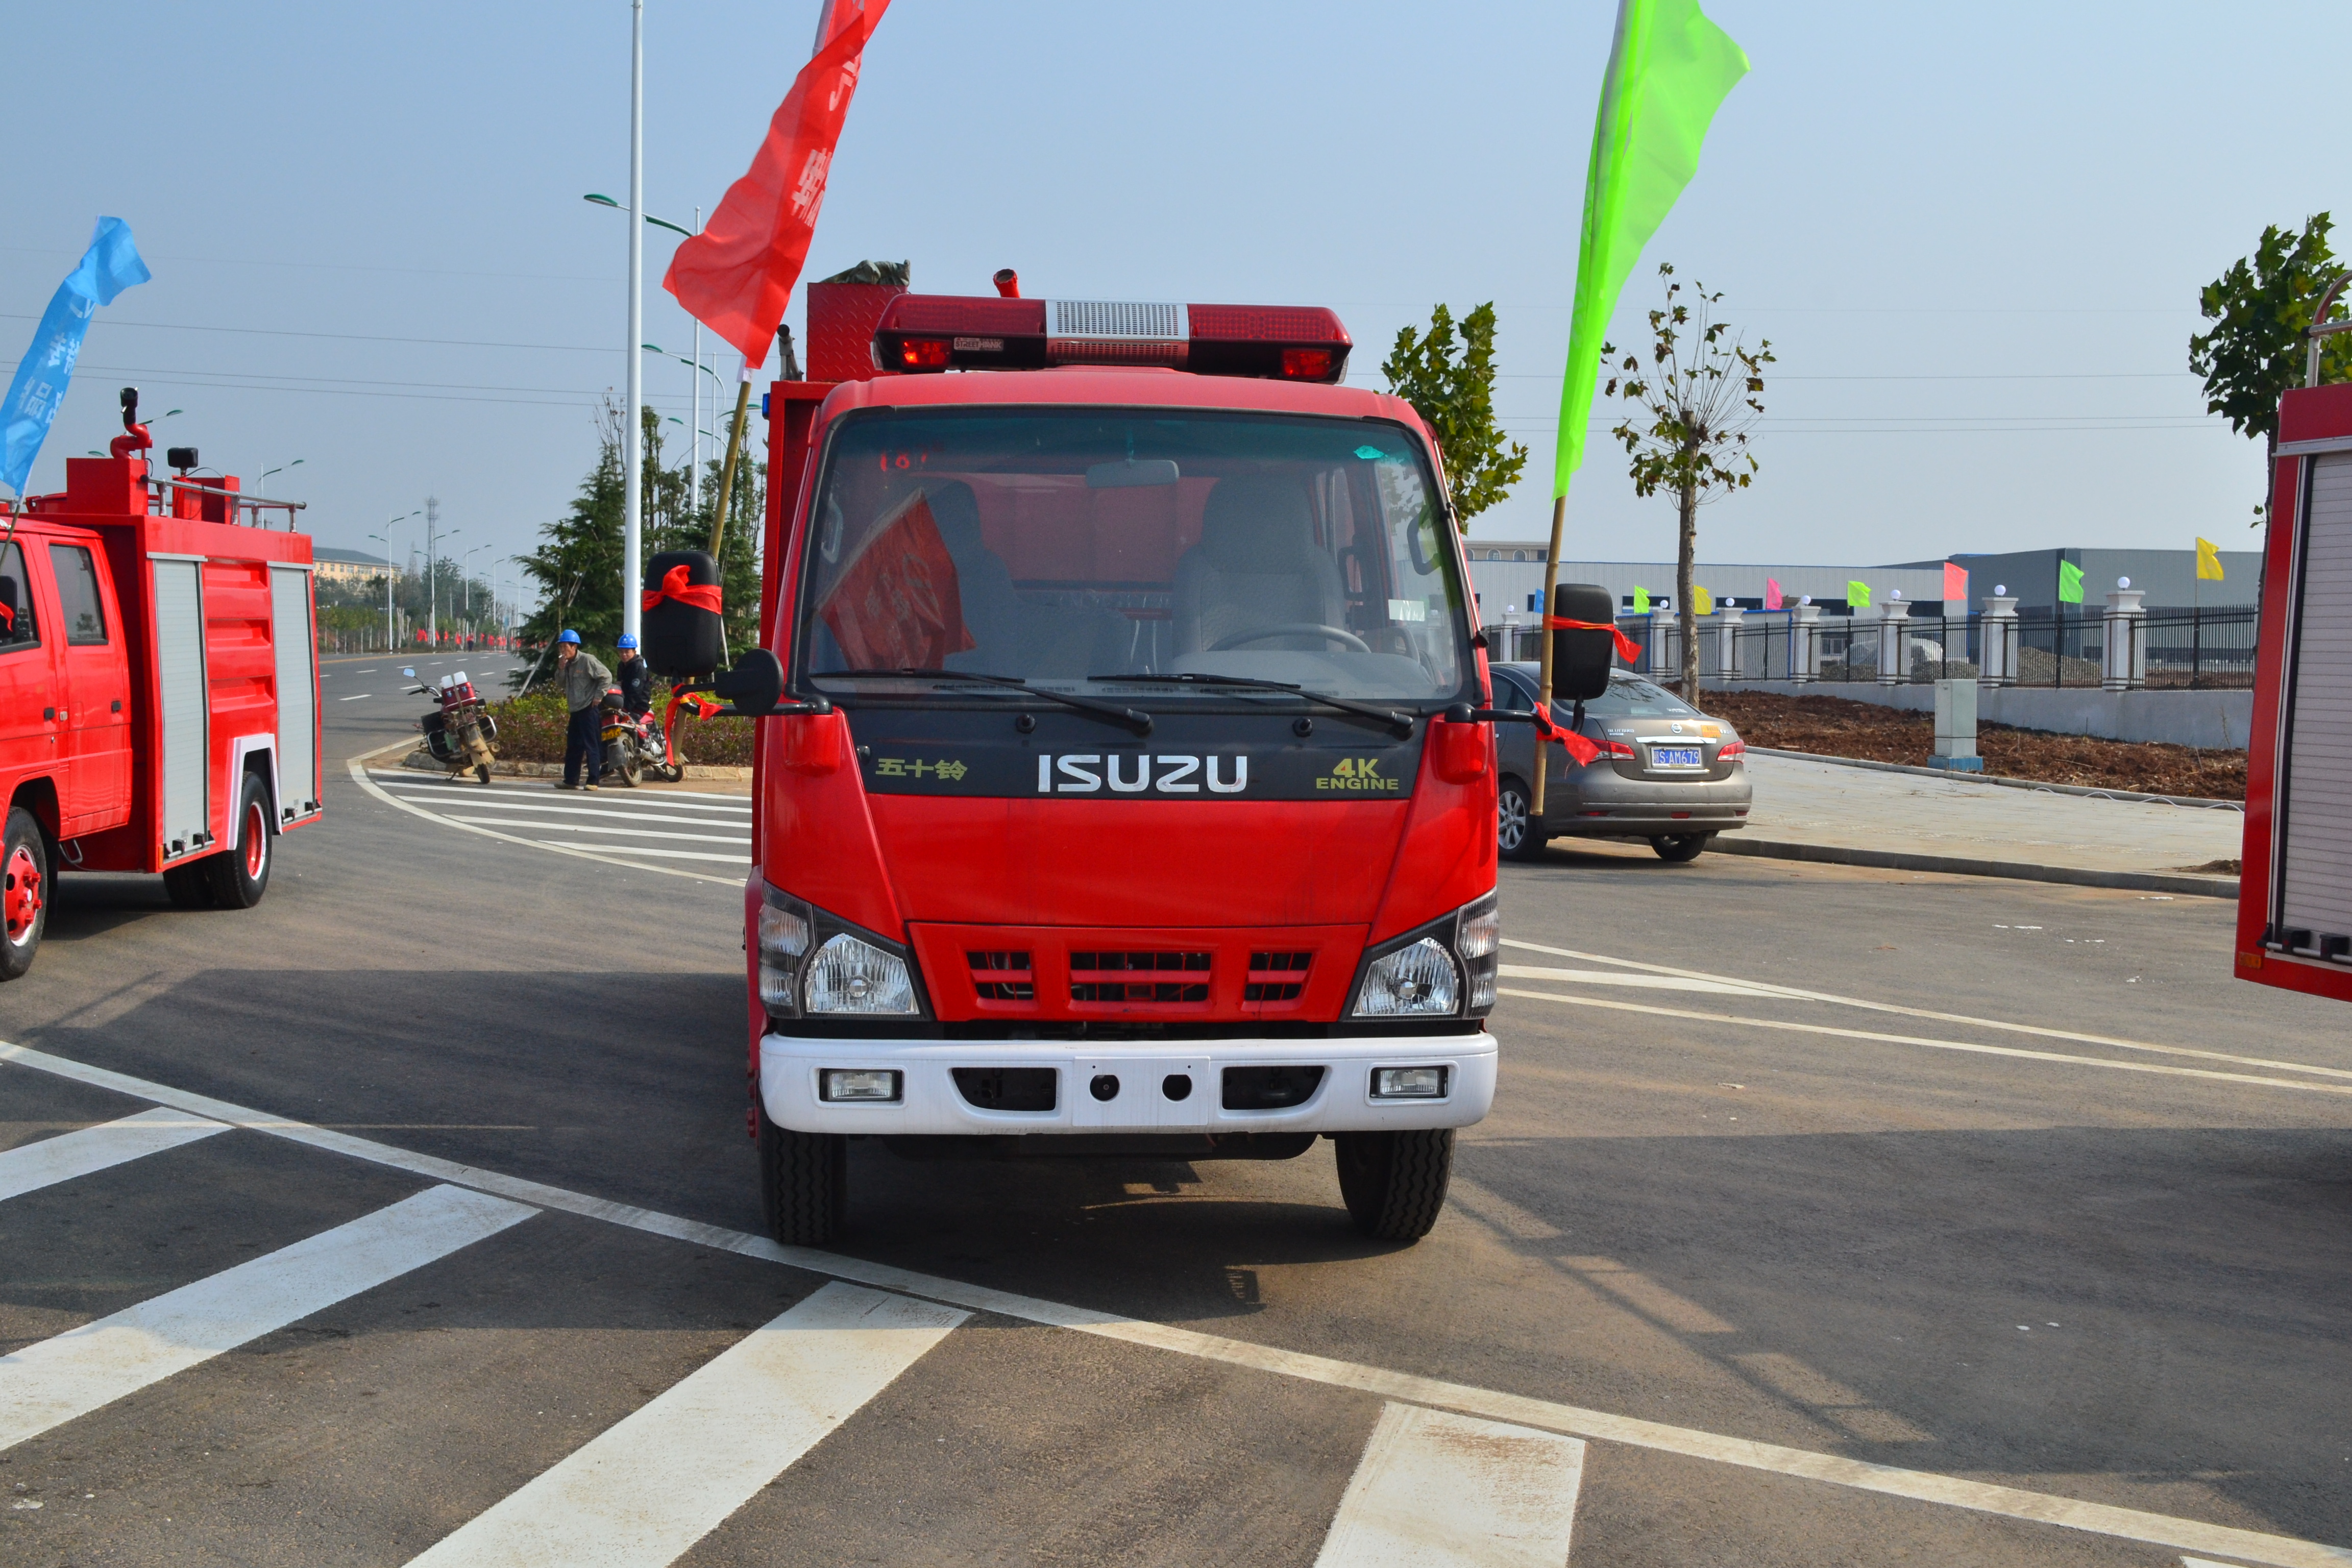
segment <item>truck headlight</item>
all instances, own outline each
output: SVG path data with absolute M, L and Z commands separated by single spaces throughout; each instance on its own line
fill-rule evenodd
M 808 1015 L 918 1015 L 920 1011 L 905 960 L 898 954 L 843 931 L 825 941 L 808 965 L 803 990 Z
M 1440 941 L 1424 937 L 1371 961 L 1360 984 L 1355 1014 L 1360 1016 L 1386 1017 L 1453 1015 L 1459 1010 L 1460 984 L 1455 964 Z

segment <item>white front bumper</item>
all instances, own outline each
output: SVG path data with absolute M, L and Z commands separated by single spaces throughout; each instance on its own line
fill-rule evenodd
M 1025 1041 L 852 1040 L 765 1035 L 761 1041 L 761 1094 L 769 1120 L 795 1131 L 887 1135 L 992 1135 L 1037 1133 L 1328 1132 L 1459 1127 L 1481 1121 L 1490 1108 L 1496 1084 L 1497 1045 L 1484 1032 L 1435 1037 L 1297 1039 L 1225 1038 L 1207 1041 L 1116 1044 Z M 1048 1068 L 1057 1071 L 1056 1108 L 1045 1111 L 984 1110 L 967 1102 L 950 1072 L 955 1068 Z M 1222 1106 L 1223 1070 L 1228 1067 L 1321 1066 L 1322 1080 L 1303 1104 L 1277 1110 L 1228 1110 Z M 825 1068 L 888 1068 L 903 1074 L 899 1102 L 828 1103 L 819 1100 L 819 1072 Z M 1370 1091 L 1374 1067 L 1447 1066 L 1448 1094 L 1437 1100 L 1374 1100 Z M 1108 1100 L 1096 1099 L 1089 1087 L 1103 1074 L 1118 1079 L 1118 1092 Z M 1191 1079 L 1192 1090 L 1181 1100 L 1169 1100 L 1162 1086 L 1176 1076 Z

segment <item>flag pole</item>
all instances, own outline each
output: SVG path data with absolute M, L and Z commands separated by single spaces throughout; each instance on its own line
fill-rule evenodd
M 1553 638 L 1548 623 L 1552 615 L 1563 536 L 1566 495 L 1564 491 L 1555 498 L 1549 542 L 1546 556 L 1545 582 L 1540 613 L 1543 634 L 1539 648 L 1540 673 L 1538 711 L 1547 719 L 1550 717 L 1553 688 Z M 1539 735 L 1536 745 L 1529 815 L 1539 823 L 1545 809 L 1547 763 L 1549 746 Z
M 642 373 L 643 188 L 643 33 L 644 0 L 632 0 L 632 69 L 631 73 L 629 228 L 625 417 L 624 435 L 625 528 L 621 605 L 623 632 L 635 638 L 641 630 L 640 586 L 643 575 Z

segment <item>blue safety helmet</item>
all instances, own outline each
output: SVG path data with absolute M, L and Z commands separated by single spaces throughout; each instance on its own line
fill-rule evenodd
M 566 629 L 560 633 L 556 640 L 560 644 L 569 644 L 577 645 L 582 641 L 579 635 L 575 630 Z
M 637 647 L 639 644 L 637 637 L 633 634 L 624 633 L 619 636 L 615 647 L 620 649 L 630 649 Z

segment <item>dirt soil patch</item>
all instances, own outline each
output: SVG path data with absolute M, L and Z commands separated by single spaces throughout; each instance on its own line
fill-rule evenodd
M 2243 801 L 2246 783 L 2246 752 L 2205 750 L 2158 742 L 2124 742 L 1980 723 L 1977 748 L 1988 773 L 2038 782 L 2146 793 Z M 1698 707 L 1730 721 L 1749 745 L 1925 767 L 1933 749 L 1933 714 L 1910 712 L 1842 698 L 1748 691 L 1703 690 Z

